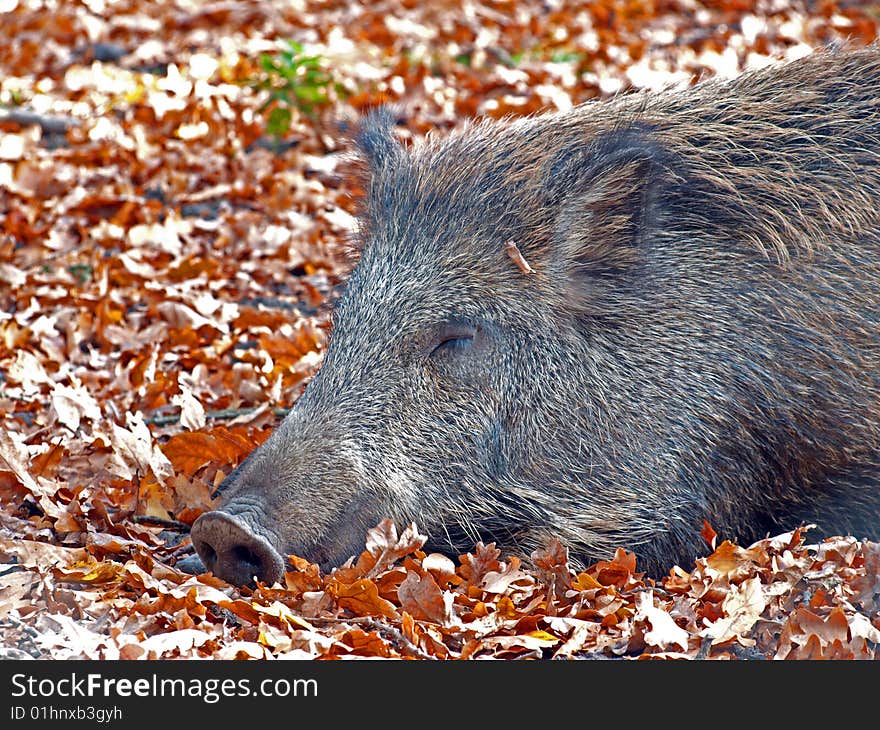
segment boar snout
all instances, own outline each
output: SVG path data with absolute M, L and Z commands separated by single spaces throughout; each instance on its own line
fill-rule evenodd
M 275 548 L 263 537 L 257 534 L 238 517 L 221 511 L 213 511 L 200 516 L 193 525 L 191 533 L 192 542 L 207 570 L 235 585 L 252 585 L 255 578 L 269 585 L 280 579 L 284 571 L 284 560 Z

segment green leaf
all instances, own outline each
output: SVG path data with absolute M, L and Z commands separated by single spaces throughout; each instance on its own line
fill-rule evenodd
M 330 104 L 330 89 L 342 89 L 319 55 L 304 56 L 302 45 L 292 40 L 279 44 L 279 50 L 273 54 L 262 53 L 258 61 L 263 74 L 252 82 L 252 87 L 268 92 L 268 99 L 259 107 L 262 113 L 269 112 L 266 120 L 267 132 L 276 136 L 284 135 L 289 129 L 294 109 L 311 116 L 316 106 Z
M 292 120 L 292 115 L 291 110 L 287 107 L 276 106 L 269 114 L 267 121 L 267 132 L 273 136 L 280 137 L 284 135 L 290 128 Z
M 317 86 L 298 86 L 294 92 L 298 99 L 312 103 L 320 103 L 327 100 L 326 90 Z
M 277 63 L 273 57 L 267 54 L 261 54 L 259 61 L 260 66 L 266 71 L 270 73 L 279 71 L 279 67 Z
M 584 58 L 584 54 L 573 51 L 568 51 L 558 50 L 553 53 L 550 58 L 551 62 L 560 63 L 566 63 L 577 62 Z

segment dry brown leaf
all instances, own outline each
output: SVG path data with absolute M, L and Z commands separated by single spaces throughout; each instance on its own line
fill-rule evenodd
M 714 622 L 707 622 L 707 627 L 700 632 L 700 636 L 711 638 L 713 645 L 723 643 L 735 638 L 742 643 L 751 641 L 742 636 L 750 631 L 763 612 L 766 606 L 766 597 L 759 578 L 754 577 L 745 580 L 739 585 L 731 585 L 729 591 L 722 604 L 723 616 Z
M 398 612 L 394 605 L 388 600 L 381 598 L 375 583 L 367 579 L 360 579 L 350 584 L 345 584 L 332 581 L 327 585 L 327 590 L 337 601 L 339 606 L 350 611 L 358 616 L 380 615 L 390 618 L 399 618 Z
M 453 597 L 452 593 L 442 591 L 431 573 L 427 572 L 421 576 L 414 572 L 409 572 L 398 588 L 397 592 L 401 608 L 418 620 L 431 621 L 446 627 L 452 623 L 452 611 Z
M 688 632 L 678 626 L 668 612 L 654 605 L 654 595 L 651 589 L 636 594 L 635 604 L 636 612 L 633 620 L 646 622 L 650 625 L 650 629 L 644 632 L 645 641 L 648 645 L 664 649 L 672 648 L 678 646 L 683 651 L 688 650 Z
M 478 542 L 473 553 L 468 553 L 459 556 L 460 566 L 458 573 L 472 586 L 481 586 L 483 579 L 487 573 L 501 570 L 499 559 L 501 553 L 492 542 L 488 545 Z
M 173 474 L 173 467 L 153 438 L 141 413 L 128 413 L 126 419 L 128 428 L 123 428 L 115 423 L 111 423 L 110 439 L 114 450 L 109 466 L 119 476 L 125 479 L 132 479 L 136 473 L 142 475 L 151 473 L 162 483 Z
M 488 593 L 501 594 L 505 594 L 510 590 L 513 585 L 518 584 L 521 586 L 526 586 L 534 583 L 534 578 L 524 571 L 520 570 L 520 563 L 519 559 L 515 557 L 511 557 L 507 565 L 501 564 L 501 570 L 497 571 L 491 571 L 485 574 L 480 584 L 481 589 Z

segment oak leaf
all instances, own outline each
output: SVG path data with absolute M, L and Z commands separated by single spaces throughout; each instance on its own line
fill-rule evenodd
M 729 593 L 722 603 L 723 616 L 710 624 L 700 632 L 701 636 L 711 638 L 713 645 L 720 644 L 735 638 L 742 639 L 744 634 L 750 631 L 765 609 L 767 599 L 759 578 L 753 577 L 743 581 L 740 585 L 731 585 Z
M 646 590 L 636 595 L 636 612 L 634 616 L 634 621 L 640 621 L 650 623 L 650 629 L 644 632 L 645 642 L 649 645 L 664 649 L 674 646 L 678 646 L 685 652 L 688 648 L 689 633 L 677 625 L 668 612 L 654 605 L 654 595 L 652 590 Z
M 334 597 L 340 607 L 351 611 L 358 616 L 368 616 L 379 615 L 391 618 L 398 618 L 399 614 L 394 604 L 380 596 L 377 587 L 371 580 L 363 578 L 349 584 L 341 583 L 331 580 L 327 587 L 327 592 Z
M 452 623 L 453 593 L 442 591 L 431 573 L 427 572 L 421 576 L 414 572 L 409 572 L 398 588 L 397 593 L 401 608 L 409 613 L 416 619 L 434 622 L 446 627 Z

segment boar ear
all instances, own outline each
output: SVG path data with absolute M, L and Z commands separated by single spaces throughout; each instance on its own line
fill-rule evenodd
M 644 259 L 648 242 L 660 228 L 661 202 L 664 191 L 669 185 L 668 158 L 644 130 L 629 128 L 608 133 L 558 167 L 559 177 L 555 184 L 562 185 L 561 202 L 554 232 L 556 264 L 575 280 L 574 285 L 596 287 L 595 279 L 607 280 L 626 275 Z
M 397 115 L 390 106 L 382 106 L 373 110 L 363 117 L 359 125 L 355 140 L 359 148 L 367 160 L 371 169 L 376 170 L 381 168 L 398 157 L 404 149 L 394 134 L 393 130 L 396 123 Z

